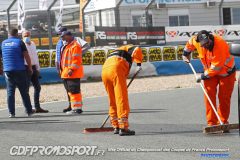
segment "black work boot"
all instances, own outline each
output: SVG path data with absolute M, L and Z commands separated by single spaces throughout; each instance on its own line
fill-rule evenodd
M 135 135 L 135 131 L 134 130 L 124 129 L 120 129 L 119 131 L 119 135 L 122 136 L 128 136 Z
M 121 129 L 117 128 L 114 128 L 113 134 L 114 133 L 115 134 L 119 134 L 119 130 Z
M 65 113 L 72 110 L 71 107 L 71 106 L 66 107 L 68 108 L 63 109 L 64 114 Z
M 70 115 L 71 113 L 71 115 L 76 114 L 81 114 L 83 112 L 82 109 L 75 109 L 77 110 L 72 110 L 65 113 Z
M 230 133 L 230 130 L 228 129 L 224 130 L 223 129 L 223 133 Z
M 41 108 L 37 108 L 36 111 L 36 113 L 48 113 L 50 111 L 46 110 L 45 110 Z

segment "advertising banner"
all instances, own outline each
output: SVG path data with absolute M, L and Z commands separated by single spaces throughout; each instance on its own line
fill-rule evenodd
M 206 0 L 155 0 L 155 4 L 185 4 L 200 3 L 205 3 L 208 1 Z M 131 6 L 135 5 L 133 6 L 139 5 L 146 6 L 153 0 L 123 0 L 122 4 L 120 5 L 125 6 Z
M 196 35 L 197 35 L 198 32 L 202 30 L 206 30 L 218 35 L 222 37 L 227 41 L 231 41 L 240 40 L 240 25 L 228 25 L 224 26 L 219 25 L 221 26 L 186 26 L 180 27 L 182 26 L 176 27 L 166 27 L 166 42 L 184 42 L 188 41 L 191 36 Z
M 155 45 L 165 44 L 165 27 L 95 27 L 96 35 L 96 45 L 98 46 L 117 45 L 131 44 L 138 45 L 154 44 Z

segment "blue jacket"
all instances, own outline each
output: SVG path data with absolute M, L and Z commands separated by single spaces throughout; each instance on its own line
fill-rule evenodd
M 61 58 L 61 49 L 63 46 L 63 42 L 61 38 L 60 38 L 56 46 L 56 61 L 59 65 L 60 64 Z
M 17 71 L 26 70 L 24 63 L 23 48 L 23 46 L 24 42 L 20 39 L 16 37 L 10 37 L 2 42 L 2 54 L 3 64 L 3 68 L 5 72 L 8 71 Z M 25 44 L 24 46 L 26 47 Z

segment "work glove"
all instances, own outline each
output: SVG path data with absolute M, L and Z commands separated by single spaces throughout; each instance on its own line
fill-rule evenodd
M 199 76 L 196 80 L 197 83 L 201 83 L 202 80 L 206 80 L 210 78 L 209 76 L 204 75 L 204 73 L 202 73 L 201 76 Z
M 142 70 L 142 67 L 141 66 L 137 66 L 136 69 L 135 73 L 136 72 L 138 72 Z
M 182 58 L 185 63 L 190 63 L 190 55 L 186 56 L 183 55 Z
M 142 70 L 141 63 L 137 63 L 137 65 L 135 73 L 136 73 Z
M 68 72 L 68 76 L 72 76 L 73 72 L 73 70 L 69 69 Z

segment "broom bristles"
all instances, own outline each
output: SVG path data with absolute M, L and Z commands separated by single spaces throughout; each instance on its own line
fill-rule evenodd
M 102 128 L 85 128 L 83 131 L 83 133 L 90 133 L 103 132 L 111 132 L 115 129 L 112 127 L 104 127 Z

